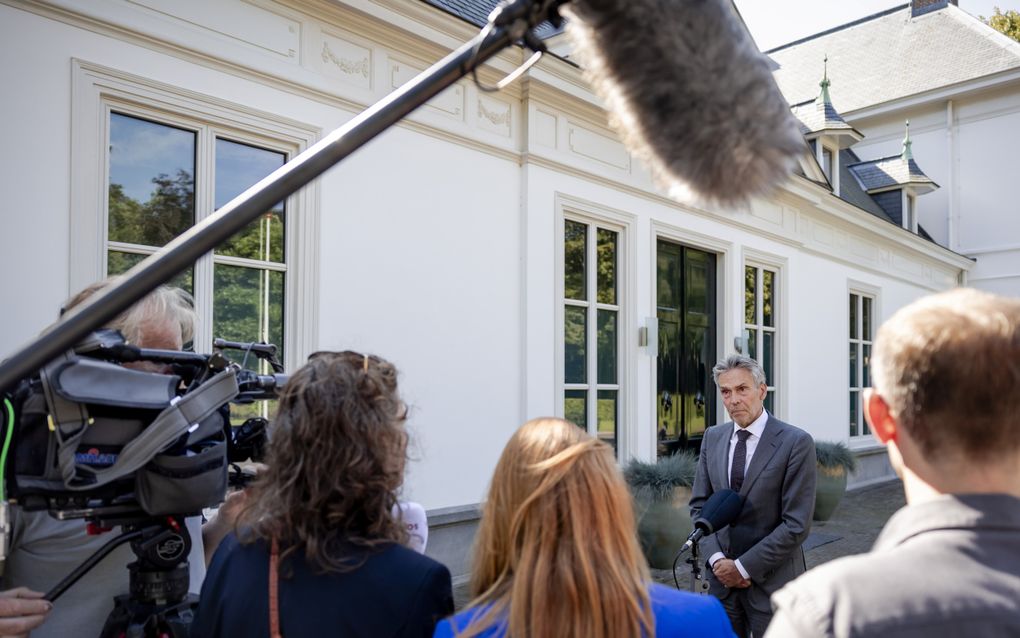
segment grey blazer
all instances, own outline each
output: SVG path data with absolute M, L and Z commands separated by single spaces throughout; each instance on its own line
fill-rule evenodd
M 900 509 L 887 523 L 870 553 L 841 558 L 817 567 L 772 596 L 776 611 L 765 638 L 959 638 L 997 638 L 1020 636 L 1020 499 L 1006 494 L 961 494 L 942 496 Z
M 753 582 L 747 596 L 753 607 L 765 613 L 770 611 L 769 597 L 776 590 L 806 570 L 802 544 L 808 535 L 814 508 L 816 477 L 815 447 L 812 437 L 802 430 L 770 416 L 750 462 L 739 494 L 745 500 L 740 514 L 734 523 L 702 539 L 700 548 L 705 559 L 720 551 L 730 559 L 739 559 Z M 690 506 L 692 518 L 697 518 L 705 502 L 715 491 L 729 488 L 728 455 L 734 425 L 730 422 L 708 428 L 703 438 Z M 720 598 L 728 597 L 730 590 L 720 583 L 709 568 L 708 579 L 711 593 Z

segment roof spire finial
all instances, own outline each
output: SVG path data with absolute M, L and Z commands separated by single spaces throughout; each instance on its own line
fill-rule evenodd
M 826 53 L 823 62 L 823 78 L 819 85 L 821 88 L 821 92 L 818 99 L 824 104 L 831 104 L 831 99 L 829 93 L 829 87 L 831 84 L 827 76 L 827 66 L 828 58 Z
M 905 134 L 901 156 L 905 160 L 909 160 L 913 159 L 911 148 L 912 144 L 909 133 L 909 118 L 905 123 Z

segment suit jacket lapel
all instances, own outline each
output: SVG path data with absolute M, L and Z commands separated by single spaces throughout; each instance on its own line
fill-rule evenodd
M 779 447 L 779 438 L 782 432 L 782 426 L 770 416 L 750 462 L 740 492 L 740 496 L 746 496 L 749 490 L 757 478 Z
M 729 460 L 728 460 L 730 440 L 733 433 L 733 423 L 727 423 L 717 427 L 721 430 L 718 435 L 720 439 L 715 447 L 714 457 L 712 461 L 717 471 L 720 478 L 720 489 L 729 488 Z

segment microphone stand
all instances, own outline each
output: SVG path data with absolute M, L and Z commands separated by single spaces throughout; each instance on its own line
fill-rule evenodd
M 11 355 L 0 366 L 0 392 L 12 389 L 19 380 L 31 375 L 59 354 L 66 351 L 92 331 L 104 325 L 159 286 L 192 265 L 198 258 L 246 227 L 253 220 L 316 178 L 438 94 L 514 43 L 521 42 L 536 52 L 529 64 L 536 61 L 542 45 L 532 32 L 533 28 L 547 19 L 558 25 L 562 22 L 556 8 L 568 0 L 505 0 L 489 15 L 489 23 L 479 34 L 443 59 L 303 152 L 130 270 L 114 285 L 96 294 Z M 524 70 L 518 69 L 508 81 Z
M 691 548 L 691 554 L 685 562 L 691 566 L 691 570 L 690 591 L 700 594 L 707 594 L 709 589 L 709 582 L 701 576 L 703 570 L 701 560 L 699 542 L 700 539 L 692 536 L 688 542 L 683 545 L 676 555 L 673 562 L 673 575 L 676 588 L 680 589 L 679 581 L 676 570 L 680 558 L 687 549 Z
M 695 593 L 702 594 L 707 594 L 709 589 L 709 583 L 702 575 L 702 566 L 699 546 L 699 542 L 696 540 L 692 543 L 690 555 L 686 561 L 691 567 L 691 573 L 690 590 Z

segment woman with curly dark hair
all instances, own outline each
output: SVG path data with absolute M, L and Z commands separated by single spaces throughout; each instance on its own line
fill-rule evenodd
M 282 392 L 265 462 L 267 466 L 250 488 L 235 533 L 224 540 L 209 567 L 192 633 L 192 637 L 233 636 L 372 636 L 430 636 L 438 620 L 453 610 L 450 574 L 444 566 L 405 547 L 406 531 L 393 514 L 404 473 L 407 437 L 403 422 L 407 410 L 397 394 L 396 368 L 378 357 L 351 352 L 314 354 L 290 379 Z

